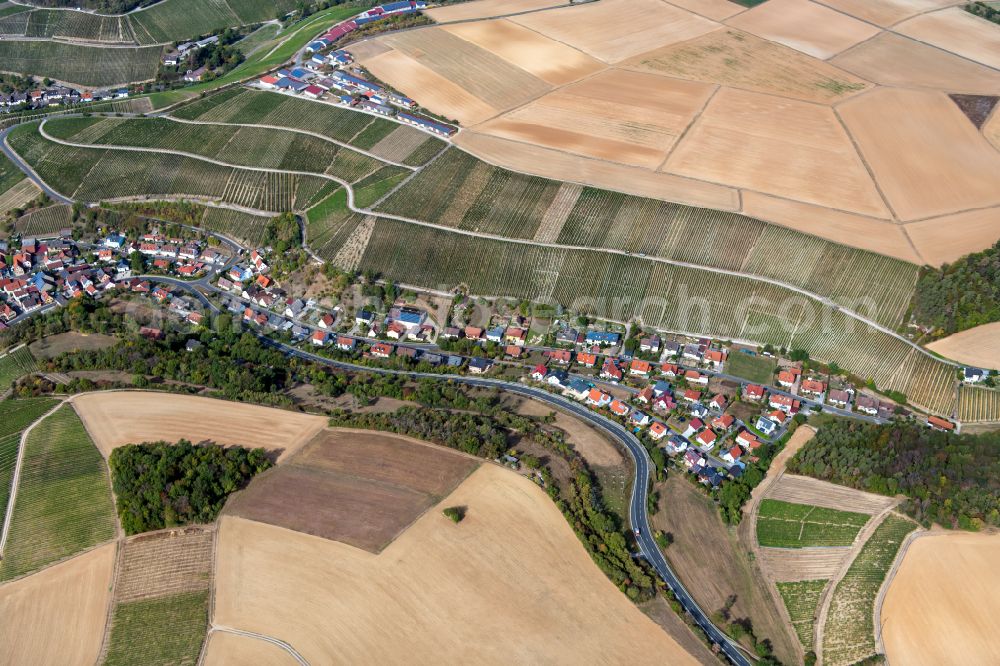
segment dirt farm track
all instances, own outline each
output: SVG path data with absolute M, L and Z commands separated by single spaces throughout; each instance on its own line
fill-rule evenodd
M 518 171 L 683 203 L 738 211 L 811 234 L 916 263 L 937 265 L 991 245 L 1000 233 L 1000 153 L 996 120 L 971 120 L 948 94 L 995 95 L 1000 88 L 1000 27 L 963 11 L 955 0 L 769 0 L 749 10 L 727 0 L 602 0 L 569 7 L 544 0 L 480 0 L 430 11 L 439 26 L 368 39 L 352 49 L 361 64 L 432 111 L 462 123 L 455 143 L 485 160 Z

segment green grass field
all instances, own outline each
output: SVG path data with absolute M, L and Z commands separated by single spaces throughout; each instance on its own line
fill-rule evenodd
M 27 438 L 22 471 L 7 544 L 0 566 L 0 580 L 8 580 L 31 572 L 113 538 L 116 524 L 107 470 L 104 460 L 88 436 L 80 420 L 71 406 L 65 405 L 35 427 Z
M 106 48 L 50 41 L 0 41 L 0 60 L 4 70 L 39 77 L 47 77 L 79 86 L 98 87 L 120 85 L 154 79 L 160 64 L 161 46 L 129 48 Z
M 196 663 L 207 632 L 209 591 L 199 591 L 119 604 L 114 610 L 105 666 L 161 665 L 166 666 L 192 666 Z
M 906 536 L 918 526 L 910 520 L 890 514 L 876 530 L 865 544 L 834 591 L 823 634 L 823 662 L 834 666 L 840 664 L 853 664 L 875 654 L 874 621 L 874 603 L 879 590 Z
M 797 635 L 805 650 L 814 650 L 814 632 L 815 618 L 823 591 L 827 583 L 826 579 L 794 582 L 780 582 L 776 583 Z
M 757 537 L 759 545 L 767 547 L 799 548 L 813 546 L 849 546 L 870 517 L 866 514 L 842 511 L 802 504 L 797 504 L 768 499 L 764 499 L 760 504 L 757 523 Z
M 773 372 L 776 366 L 776 360 L 760 355 L 754 356 L 738 351 L 731 351 L 725 364 L 725 372 L 759 384 L 769 384 L 773 379 Z
M 0 393 L 6 391 L 14 381 L 24 375 L 35 371 L 38 366 L 37 361 L 33 357 L 27 347 L 21 347 L 0 357 Z

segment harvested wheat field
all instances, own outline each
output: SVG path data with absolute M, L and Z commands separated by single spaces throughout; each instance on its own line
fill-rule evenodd
M 990 145 L 953 101 L 943 93 L 893 89 L 880 89 L 846 102 L 838 107 L 838 113 L 852 135 L 890 205 L 901 220 L 908 221 L 964 210 L 1000 204 L 1000 154 Z M 959 229 L 951 228 L 950 234 L 959 234 Z M 900 160 L 899 155 L 906 155 L 908 159 Z
M 914 540 L 906 551 L 896 573 L 889 586 L 881 609 L 882 635 L 886 655 L 890 663 L 935 666 L 951 664 L 1000 664 L 1000 643 L 996 638 L 1000 629 L 1000 575 L 996 566 L 1000 559 L 1000 535 L 953 532 L 932 532 Z
M 30 664 L 91 665 L 97 661 L 105 628 L 116 550 L 115 543 L 110 543 L 22 579 L 0 586 L 0 664 Z
M 558 41 L 565 43 L 608 63 L 615 63 L 650 50 L 694 38 L 718 28 L 720 24 L 659 0 L 602 0 L 594 3 L 513 17 L 510 20 Z
M 441 29 L 488 52 L 552 85 L 564 85 L 606 68 L 603 63 L 573 48 L 542 36 L 524 27 L 507 20 L 498 20 L 455 25 Z
M 1000 32 L 995 24 L 973 15 L 960 7 L 952 7 L 941 11 L 919 15 L 900 24 L 894 28 L 899 33 L 930 44 L 993 68 L 1000 68 Z
M 282 647 L 261 639 L 222 631 L 213 631 L 208 639 L 204 662 L 204 666 L 243 666 L 250 664 L 257 666 L 298 666 L 299 662 Z
M 994 244 L 1000 237 L 1000 229 L 997 221 L 1000 217 L 1000 210 L 995 207 L 985 209 L 947 215 L 905 225 L 904 229 L 923 258 L 925 263 L 936 266 L 954 261 L 972 252 L 978 252 Z
M 743 11 L 745 11 L 745 8 L 730 0 L 666 0 L 671 4 L 690 11 L 710 19 L 720 21 Z
M 541 79 L 507 60 L 442 28 L 433 28 L 393 33 L 381 38 L 387 44 L 442 77 L 454 83 L 470 94 L 496 109 L 505 109 L 521 104 L 550 90 L 551 86 Z
M 358 430 L 326 430 L 283 465 L 258 476 L 249 487 L 231 498 L 225 510 L 229 514 L 337 541 L 372 552 L 380 552 L 423 513 L 449 493 L 480 464 L 477 460 L 454 451 L 402 436 Z M 290 506 L 298 507 L 295 512 L 287 511 Z
M 994 322 L 960 332 L 928 344 L 927 348 L 941 355 L 964 364 L 982 368 L 995 369 L 1000 369 L 1000 322 Z
M 870 22 L 885 27 L 889 26 L 911 17 L 919 13 L 956 4 L 956 0 L 814 0 L 820 3 L 864 21 Z
M 804 476 L 785 474 L 770 487 L 767 497 L 771 499 L 800 504 L 806 504 L 838 510 L 870 514 L 877 514 L 896 504 L 896 499 L 857 490 Z
M 846 245 L 894 257 L 917 264 L 925 263 L 922 257 L 916 254 L 902 226 L 889 221 L 844 212 L 791 200 L 774 197 L 745 190 L 742 194 L 743 214 Z
M 672 146 L 709 99 L 714 89 L 708 84 L 676 80 L 645 73 L 611 70 L 558 90 L 514 111 L 476 127 L 477 131 L 505 138 L 604 160 L 655 169 L 663 162 Z M 621 100 L 632 100 L 628 105 L 621 104 Z
M 852 547 L 825 547 L 789 548 L 780 548 L 760 547 L 759 552 L 761 565 L 776 582 L 790 582 L 825 579 L 830 579 L 836 574 L 851 551 Z
M 466 518 L 456 526 L 436 509 L 428 512 L 378 556 L 343 544 L 231 516 L 223 517 L 220 531 L 214 623 L 277 637 L 293 646 L 309 663 L 581 663 L 619 662 L 688 664 L 696 662 L 627 599 L 594 565 L 559 511 L 542 490 L 524 477 L 492 465 L 483 465 L 438 506 L 466 506 Z
M 977 93 L 994 93 L 1000 90 L 1000 72 L 920 42 L 892 33 L 884 33 L 833 58 L 830 63 L 856 75 L 883 85 L 905 87 L 922 87 L 953 92 Z
M 489 18 L 559 6 L 568 4 L 568 0 L 476 0 L 476 1 L 429 9 L 425 13 L 437 23 Z
M 758 36 L 790 47 L 821 59 L 826 59 L 877 34 L 879 30 L 875 27 L 808 0 L 770 0 L 727 21 L 728 25 L 754 34 Z
M 725 186 L 584 157 L 529 144 L 512 141 L 471 131 L 462 131 L 454 140 L 455 144 L 493 164 L 543 177 L 590 185 L 622 192 L 722 210 L 737 210 L 739 205 L 737 190 Z
M 876 217 L 887 217 L 888 213 L 856 150 L 831 109 L 798 101 L 750 92 L 722 89 L 714 97 L 668 159 L 663 170 L 672 173 L 745 188 L 774 195 Z
M 982 130 L 985 136 L 996 149 L 1000 151 L 1000 112 L 997 112 L 995 108 L 994 111 L 983 126 Z
M 466 125 L 473 125 L 497 114 L 498 110 L 428 67 L 403 53 L 395 50 L 389 50 L 384 52 L 369 56 L 355 54 L 359 62 L 378 78 L 403 91 L 409 96 L 433 112 Z
M 768 93 L 821 103 L 839 100 L 871 87 L 865 80 L 818 59 L 782 45 L 767 41 L 749 33 L 727 28 L 711 32 L 698 38 L 643 54 L 623 63 L 625 67 L 697 81 L 709 82 L 757 92 Z
M 207 441 L 225 445 L 241 445 L 249 447 L 262 447 L 270 451 L 280 451 L 279 462 L 299 449 L 327 425 L 327 418 L 264 407 L 187 395 L 137 391 L 117 391 L 85 394 L 74 397 L 72 403 L 98 448 L 106 458 L 114 448 L 127 444 L 161 440 L 173 442 L 183 438 L 195 443 Z

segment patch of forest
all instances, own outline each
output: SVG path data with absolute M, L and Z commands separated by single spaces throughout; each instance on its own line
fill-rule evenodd
M 987 323 L 1000 321 L 1000 241 L 993 246 L 981 252 L 970 254 L 951 264 L 946 264 L 939 268 L 925 268 L 919 278 L 913 303 L 913 315 L 917 323 L 930 329 L 934 338 L 942 337 Z

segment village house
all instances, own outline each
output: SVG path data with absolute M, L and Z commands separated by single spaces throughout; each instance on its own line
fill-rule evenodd
M 571 350 L 548 350 L 544 354 L 553 361 L 562 365 L 568 365 L 572 360 L 573 355 Z
M 588 368 L 592 368 L 596 366 L 597 360 L 597 355 L 592 353 L 586 352 L 582 352 L 577 355 L 577 362 L 583 365 Z
M 950 432 L 955 430 L 955 424 L 948 420 L 937 417 L 932 415 L 927 417 L 927 424 L 929 428 L 946 432 Z
M 566 395 L 578 400 L 585 400 L 592 388 L 591 384 L 581 378 L 572 378 L 567 384 L 563 392 Z
M 725 350 L 708 350 L 704 356 L 704 362 L 712 366 L 713 369 L 717 371 L 721 370 L 727 358 L 728 354 Z
M 778 409 L 786 413 L 793 414 L 798 413 L 800 406 L 800 402 L 790 396 L 777 394 L 770 395 L 769 403 L 771 407 Z
M 823 395 L 826 391 L 827 385 L 823 382 L 811 379 L 806 379 L 801 383 L 800 392 L 802 393 L 819 396 Z
M 587 403 L 597 407 L 603 407 L 610 404 L 612 400 L 611 396 L 593 387 L 589 392 L 587 398 Z
M 650 436 L 654 441 L 658 441 L 668 434 L 668 428 L 662 422 L 654 421 L 649 428 L 649 432 Z
M 641 352 L 652 353 L 658 353 L 661 346 L 661 340 L 657 335 L 652 335 L 647 337 L 641 338 L 639 348 Z
M 734 446 L 727 451 L 720 457 L 725 461 L 731 464 L 735 464 L 739 460 L 743 454 L 743 450 L 738 446 Z
M 353 338 L 345 336 L 338 336 L 336 343 L 337 348 L 343 351 L 347 351 L 349 352 L 354 351 L 357 341 Z
M 777 384 L 782 387 L 791 389 L 795 386 L 799 379 L 799 374 L 790 370 L 781 370 L 777 376 Z
M 469 360 L 469 371 L 474 374 L 485 374 L 492 368 L 493 362 L 489 359 L 476 357 Z
M 695 370 L 689 370 L 685 372 L 684 379 L 693 384 L 706 385 L 709 383 L 709 379 L 707 375 L 703 375 Z
M 760 416 L 755 424 L 755 429 L 767 437 L 771 437 L 776 432 L 778 425 L 775 421 L 765 416 Z
M 680 372 L 680 368 L 678 365 L 670 364 L 666 364 L 661 367 L 661 371 L 663 375 L 670 377 L 676 377 Z
M 376 343 L 371 348 L 371 356 L 378 358 L 388 358 L 392 355 L 393 349 L 392 345 L 385 343 Z
M 614 381 L 620 381 L 623 377 L 623 373 L 615 360 L 611 358 L 607 358 L 604 363 L 600 375 L 600 377 Z
M 653 391 L 652 387 L 647 386 L 640 391 L 636 396 L 635 401 L 645 404 L 650 404 L 653 398 Z
M 743 393 L 744 399 L 755 402 L 763 399 L 765 392 L 764 387 L 756 384 L 749 384 L 744 389 Z
M 834 389 L 830 391 L 826 401 L 837 407 L 844 408 L 850 403 L 850 395 L 847 391 Z
M 682 398 L 686 401 L 694 403 L 699 401 L 701 397 L 701 392 L 693 389 L 688 389 L 683 394 Z
M 629 414 L 630 410 L 629 406 L 622 401 L 616 399 L 611 402 L 609 409 L 612 413 L 619 417 L 623 417 Z
M 855 402 L 855 408 L 859 411 L 873 416 L 878 414 L 880 402 L 876 399 L 866 395 L 859 395 Z
M 971 384 L 978 383 L 984 381 L 987 375 L 986 371 L 978 368 L 966 367 L 963 371 L 963 382 Z
M 735 418 L 731 414 L 727 414 L 715 418 L 712 422 L 712 427 L 717 430 L 725 432 L 729 430 L 735 422 Z
M 736 443 L 746 448 L 750 448 L 755 444 L 759 444 L 759 441 L 755 435 L 746 430 L 742 430 L 736 437 Z
M 719 395 L 714 396 L 709 403 L 710 408 L 721 412 L 725 410 L 727 406 L 727 400 L 726 396 L 722 394 L 717 394 Z
M 629 371 L 630 375 L 636 376 L 647 377 L 649 376 L 652 367 L 649 362 L 637 359 L 633 359 L 630 364 Z

